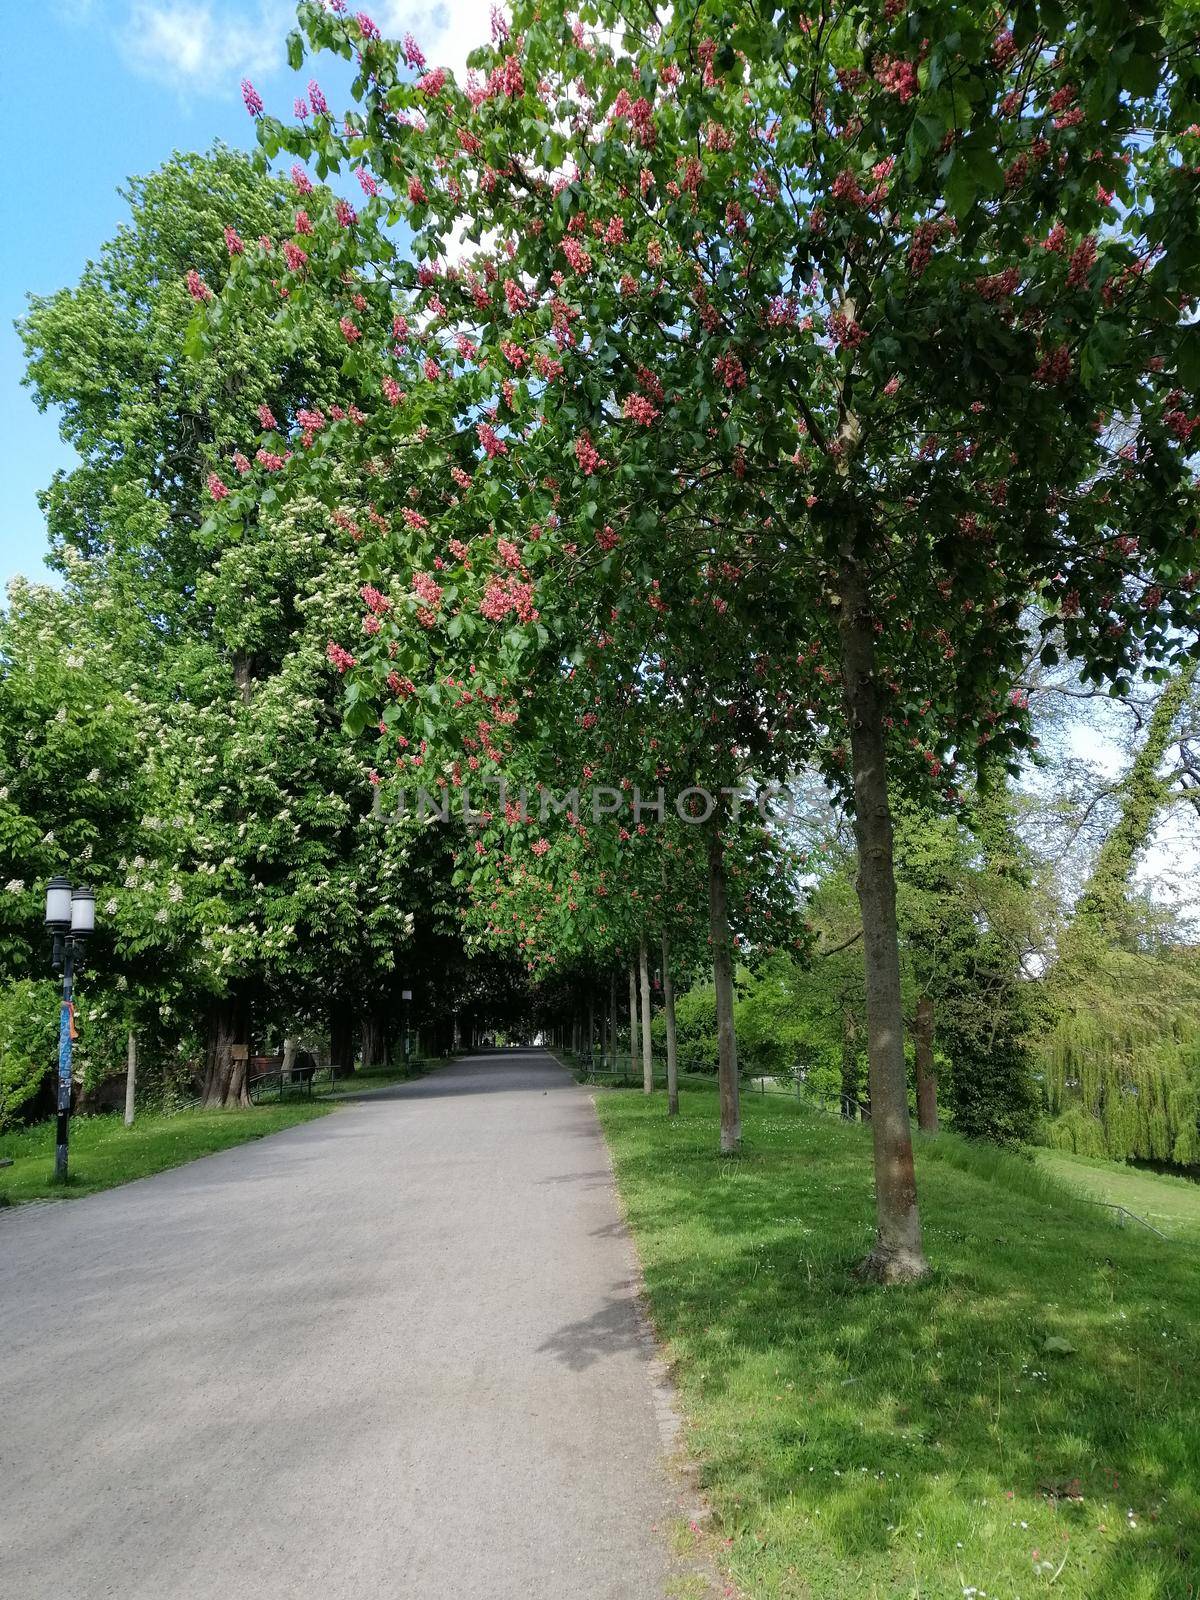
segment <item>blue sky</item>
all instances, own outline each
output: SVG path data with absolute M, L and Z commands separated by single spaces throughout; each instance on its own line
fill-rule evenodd
M 286 116 L 300 84 L 285 62 L 284 41 L 295 14 L 289 0 L 43 0 L 40 5 L 13 7 L 6 17 L 6 47 L 0 67 L 0 94 L 13 147 L 0 188 L 0 590 L 15 573 L 44 578 L 45 532 L 35 496 L 58 466 L 70 464 L 71 452 L 59 439 L 55 414 L 40 415 L 21 382 L 22 352 L 12 322 L 24 312 L 27 292 L 43 294 L 74 283 L 126 212 L 117 190 L 128 175 L 152 170 L 174 150 L 205 149 L 215 138 L 249 148 L 254 131 L 240 99 L 240 79 L 251 75 L 272 112 Z M 355 0 L 394 36 L 411 28 L 432 61 L 456 67 L 488 31 L 489 0 Z M 338 73 L 323 62 L 320 74 L 336 107 Z

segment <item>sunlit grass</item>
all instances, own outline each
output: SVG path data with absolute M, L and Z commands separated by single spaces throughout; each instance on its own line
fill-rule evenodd
M 718 1159 L 712 1093 L 685 1093 L 682 1118 L 668 1121 L 662 1097 L 608 1090 L 596 1096 L 643 1261 L 655 1320 L 668 1347 L 729 1571 L 749 1595 L 827 1600 L 894 1600 L 901 1596 L 1027 1599 L 1040 1593 L 1091 1600 L 1195 1600 L 1200 1569 L 1200 1452 L 1195 1419 L 1200 1409 L 1200 1262 L 1191 1248 L 1120 1230 L 1029 1163 L 944 1140 L 919 1152 L 921 1200 L 934 1281 L 917 1289 L 885 1291 L 857 1284 L 848 1270 L 871 1242 L 873 1211 L 869 1132 L 776 1100 L 744 1097 L 746 1152 L 736 1162 Z
M 325 1114 L 331 1107 L 306 1100 L 233 1111 L 185 1111 L 172 1116 L 138 1116 L 133 1129 L 125 1129 L 121 1114 L 72 1118 L 70 1133 L 69 1179 L 66 1187 L 53 1181 L 54 1122 L 46 1122 L 14 1132 L 0 1133 L 0 1159 L 13 1158 L 13 1166 L 0 1168 L 0 1205 L 81 1195 L 130 1181 Z

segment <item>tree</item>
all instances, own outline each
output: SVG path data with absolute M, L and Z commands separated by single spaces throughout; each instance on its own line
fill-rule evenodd
M 221 360 L 188 358 L 183 347 L 193 305 L 185 275 L 197 259 L 215 284 L 246 238 L 296 222 L 285 185 L 258 175 L 247 158 L 218 147 L 210 156 L 177 156 L 160 171 L 130 184 L 131 219 L 75 288 L 35 302 L 22 328 L 38 403 L 63 406 L 63 431 L 83 457 L 80 467 L 58 476 L 43 500 L 59 565 L 68 582 L 55 625 L 80 658 L 68 675 L 88 701 L 63 705 L 64 726 L 34 733 L 39 762 L 54 762 L 63 736 L 89 746 L 100 768 L 75 796 L 80 756 L 68 765 L 67 828 L 59 831 L 78 864 L 98 834 L 109 857 L 97 872 L 103 940 L 111 937 L 129 980 L 128 1003 L 174 1028 L 175 1043 L 197 1026 L 202 1037 L 204 1099 L 211 1104 L 245 1103 L 248 1091 L 233 1046 L 371 1002 L 384 1006 L 398 951 L 407 947 L 415 924 L 403 887 L 411 834 L 372 815 L 372 786 L 340 731 L 340 687 L 324 646 L 360 615 L 358 562 L 319 503 L 261 504 L 245 524 L 202 533 L 208 479 L 259 408 L 336 404 L 342 338 L 334 318 L 314 310 L 284 336 L 228 324 Z M 38 669 L 50 694 L 64 672 L 53 651 L 42 650 Z M 29 900 L 51 854 L 37 856 L 25 851 Z M 4 690 L 19 701 L 26 678 L 13 672 Z
M 344 429 L 355 457 L 375 462 L 385 537 L 363 545 L 364 569 L 397 591 L 391 618 L 353 668 L 354 726 L 373 722 L 391 673 L 424 676 L 405 713 L 448 747 L 455 726 L 439 686 L 447 663 L 481 656 L 512 673 L 525 649 L 584 635 L 604 586 L 603 541 L 617 529 L 643 592 L 668 591 L 702 548 L 717 615 L 744 620 L 724 593 L 750 571 L 791 611 L 791 650 L 813 669 L 812 732 L 829 776 L 853 798 L 862 907 L 879 1239 L 863 1271 L 890 1282 L 925 1275 L 905 1094 L 890 787 L 941 798 L 982 749 L 1011 760 L 1029 736 L 1008 688 L 1024 654 L 1023 612 L 1035 593 L 1089 674 L 1123 683 L 1142 659 L 1176 655 L 1193 612 L 1189 454 L 1200 341 L 1179 311 L 1197 289 L 1194 17 L 1186 4 L 1097 13 L 1081 6 L 1021 6 L 1011 30 L 990 5 L 847 12 L 831 20 L 701 4 L 642 22 L 605 3 L 591 29 L 520 3 L 465 88 L 375 27 L 304 0 L 289 52 L 299 66 L 307 42 L 360 60 L 356 111 L 341 125 L 323 113 L 291 126 L 260 118 L 262 147 L 316 161 L 319 176 L 355 169 L 367 199 L 314 198 L 314 237 L 286 241 L 286 327 L 297 291 L 343 307 L 364 422 Z M 277 308 L 281 264 L 273 246 L 234 274 L 238 302 Z M 462 267 L 438 264 L 458 229 L 499 242 Z M 224 512 L 241 517 L 262 489 L 249 481 Z M 320 456 L 297 451 L 296 476 L 318 476 Z M 411 251 L 390 225 L 403 217 L 413 233 Z

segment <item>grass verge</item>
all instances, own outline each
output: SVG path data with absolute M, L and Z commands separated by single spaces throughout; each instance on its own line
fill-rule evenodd
M 67 1185 L 56 1184 L 53 1178 L 54 1122 L 46 1122 L 6 1134 L 0 1132 L 0 1159 L 13 1158 L 13 1166 L 0 1168 L 0 1205 L 77 1196 L 119 1185 L 325 1114 L 332 1108 L 319 1102 L 298 1101 L 234 1111 L 186 1111 L 170 1117 L 149 1115 L 139 1116 L 132 1129 L 125 1129 L 121 1114 L 72 1118 L 70 1137 L 69 1178 Z
M 714 1095 L 692 1090 L 677 1121 L 667 1120 L 662 1096 L 608 1090 L 595 1095 L 644 1269 L 653 1318 L 670 1357 L 730 1577 L 751 1596 L 796 1600 L 1029 1600 L 1042 1592 L 1069 1600 L 1194 1600 L 1200 1577 L 1200 1458 L 1194 1421 L 1200 1406 L 1200 1276 L 1193 1250 L 1118 1228 L 1030 1163 L 940 1141 L 919 1152 L 919 1183 L 933 1281 L 916 1289 L 884 1291 L 856 1284 L 848 1270 L 869 1246 L 874 1224 L 869 1132 L 771 1098 L 744 1097 L 745 1153 L 734 1161 L 717 1157 Z
M 1056 1150 L 1038 1149 L 1034 1152 L 1038 1166 L 1057 1180 L 1097 1200 L 1123 1206 L 1172 1238 L 1200 1244 L 1200 1184 L 1183 1178 L 1140 1170 L 1121 1163 L 1077 1156 Z

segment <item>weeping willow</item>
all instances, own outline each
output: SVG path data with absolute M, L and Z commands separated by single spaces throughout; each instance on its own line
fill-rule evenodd
M 1048 1121 L 1045 1132 L 1053 1145 L 1079 1154 L 1114 1158 L 1135 1157 L 1192 1165 L 1200 1160 L 1200 953 L 1181 951 L 1148 954 L 1093 946 L 1086 964 L 1076 957 L 1050 980 L 1056 993 L 1055 1019 L 1038 1050 Z

